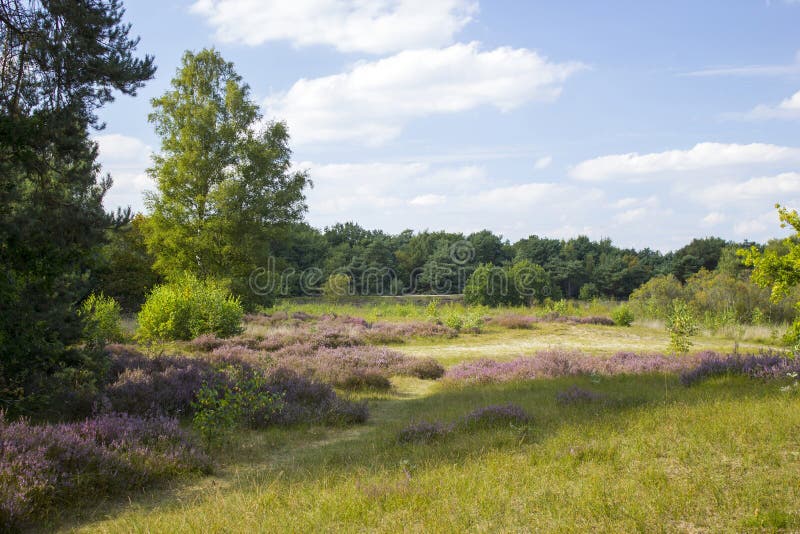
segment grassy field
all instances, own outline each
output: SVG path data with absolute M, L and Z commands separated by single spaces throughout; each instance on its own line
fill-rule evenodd
M 102 502 L 70 518 L 63 531 L 100 532 L 196 532 L 417 531 L 421 532 L 488 531 L 618 532 L 627 531 L 705 532 L 800 530 L 800 394 L 780 390 L 790 380 L 765 382 L 742 378 L 717 378 L 687 389 L 672 375 L 561 378 L 514 383 L 460 387 L 406 377 L 395 377 L 390 393 L 359 393 L 369 400 L 372 416 L 366 425 L 337 429 L 304 426 L 242 433 L 232 443 L 215 452 L 216 474 L 132 497 L 129 502 Z M 528 331 L 490 327 L 482 334 L 462 334 L 454 339 L 416 340 L 393 347 L 408 354 L 435 357 L 446 366 L 477 357 L 504 359 L 555 346 L 601 356 L 618 351 L 665 352 L 668 338 L 657 325 L 635 325 L 631 328 L 543 323 Z M 454 422 L 477 407 L 516 402 L 533 417 L 527 424 L 461 429 L 430 443 L 406 444 L 397 441 L 399 429 L 419 420 Z M 603 401 L 566 404 L 557 401 L 558 393 L 574 385 L 596 392 Z M 696 339 L 695 349 L 733 350 L 734 339 L 706 336 Z M 758 342 L 740 342 L 739 350 L 757 350 Z M 384 312 L 360 309 L 347 311 L 364 316 Z

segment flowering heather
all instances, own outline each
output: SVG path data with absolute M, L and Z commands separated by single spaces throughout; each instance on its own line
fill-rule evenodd
M 230 365 L 243 366 L 249 368 L 255 368 L 264 367 L 268 361 L 268 357 L 261 351 L 255 350 L 242 345 L 232 343 L 228 343 L 214 349 L 206 359 L 211 362 L 218 365 Z
M 112 380 L 106 388 L 104 403 L 108 410 L 142 415 L 149 414 L 192 415 L 192 406 L 203 383 L 215 387 L 234 387 L 239 379 L 248 377 L 255 373 L 267 373 L 265 388 L 268 392 L 282 395 L 283 407 L 277 414 L 262 418 L 259 425 L 313 422 L 340 424 L 344 421 L 361 422 L 367 418 L 366 407 L 338 398 L 329 384 L 324 384 L 313 378 L 314 373 L 306 372 L 302 375 L 287 369 L 273 369 L 269 359 L 257 352 L 237 345 L 226 345 L 201 358 L 162 356 L 150 358 L 127 347 L 116 347 L 112 355 Z
M 316 349 L 309 345 L 293 345 L 273 354 L 277 365 L 292 369 L 302 374 L 306 374 L 337 387 L 350 388 L 367 385 L 367 380 L 372 387 L 377 387 L 381 384 L 388 388 L 388 377 L 395 375 L 403 375 L 426 379 L 433 379 L 441 377 L 445 371 L 433 358 L 421 358 L 411 357 L 387 348 L 370 346 L 355 347 L 322 348 Z M 383 382 L 377 376 L 383 377 Z
M 412 337 L 455 337 L 456 331 L 446 326 L 424 321 L 413 321 L 401 323 L 380 322 L 370 323 L 361 317 L 331 315 L 313 316 L 305 314 L 294 314 L 295 319 L 285 319 L 273 320 L 271 316 L 253 315 L 247 318 L 249 323 L 268 327 L 267 332 L 259 335 L 249 343 L 245 336 L 241 336 L 234 341 L 239 344 L 244 344 L 254 348 L 271 351 L 295 344 L 302 343 L 322 347 L 334 348 L 344 346 L 355 346 L 367 344 L 386 344 L 403 343 Z
M 677 357 L 658 354 L 639 354 L 624 352 L 618 353 L 610 357 L 602 357 L 561 350 L 549 350 L 540 352 L 533 356 L 520 357 L 504 363 L 488 359 L 481 359 L 462 363 L 447 370 L 444 377 L 447 381 L 481 383 L 500 382 L 592 374 L 612 375 L 625 374 L 641 374 L 657 372 L 679 372 L 690 368 L 700 361 L 703 355 L 697 356 Z
M 9 422 L 0 413 L 0 530 L 6 531 L 20 528 L 56 505 L 96 498 L 101 495 L 119 493 L 182 474 L 209 471 L 209 460 L 179 427 L 177 420 L 162 417 L 145 419 L 121 414 L 108 414 L 76 423 L 49 425 L 32 425 L 25 421 Z
M 120 354 L 112 354 L 111 379 L 105 389 L 105 402 L 112 411 L 138 415 L 157 414 L 184 415 L 188 413 L 198 391 L 203 383 L 216 383 L 225 381 L 225 376 L 214 368 L 209 362 L 194 358 L 167 356 L 149 358 L 134 351 L 127 350 Z
M 272 416 L 271 422 L 279 424 L 291 424 L 303 422 L 313 422 L 329 424 L 353 424 L 366 422 L 368 415 L 368 410 L 365 402 L 353 402 L 338 397 L 330 385 L 304 377 L 292 370 L 282 368 L 278 368 L 269 375 L 268 380 L 270 391 L 281 396 L 283 403 L 282 408 Z
M 503 405 L 491 405 L 479 408 L 469 413 L 463 418 L 462 423 L 465 427 L 480 426 L 504 426 L 510 424 L 524 424 L 529 422 L 531 418 L 525 410 L 519 406 L 514 404 L 507 404 Z
M 556 399 L 559 404 L 578 404 L 599 402 L 605 400 L 606 396 L 601 393 L 578 387 L 573 385 L 566 389 L 558 392 L 556 395 Z
M 457 336 L 456 330 L 447 326 L 431 322 L 421 321 L 410 321 L 401 323 L 381 322 L 374 323 L 361 334 L 367 343 L 376 344 L 380 344 L 405 343 L 409 338 L 416 337 L 437 337 L 452 338 Z
M 737 355 L 722 356 L 714 353 L 709 353 L 704 355 L 696 366 L 681 373 L 679 381 L 687 387 L 713 377 L 727 375 L 737 375 L 765 379 L 775 379 L 786 378 L 789 373 L 800 373 L 800 361 L 783 355 L 767 353 L 766 354 L 741 356 Z
M 541 321 L 537 317 L 517 315 L 515 314 L 506 314 L 490 318 L 490 323 L 502 327 L 512 329 L 528 329 L 533 328 L 534 324 Z
M 429 443 L 439 439 L 451 433 L 454 429 L 454 425 L 440 422 L 434 422 L 420 421 L 407 426 L 400 431 L 397 438 L 400 443 Z
M 211 351 L 221 346 L 226 343 L 226 340 L 219 338 L 213 334 L 204 334 L 189 342 L 189 346 L 201 351 Z

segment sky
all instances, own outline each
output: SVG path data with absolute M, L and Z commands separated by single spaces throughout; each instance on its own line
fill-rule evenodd
M 800 207 L 800 0 L 549 1 L 466 0 L 126 0 L 126 19 L 141 38 L 139 51 L 154 55 L 159 71 L 135 98 L 122 96 L 100 111 L 107 128 L 95 133 L 103 167 L 115 181 L 104 202 L 109 210 L 121 205 L 144 212 L 143 191 L 156 189 L 146 170 L 160 142 L 147 118 L 151 99 L 167 91 L 184 51 L 213 47 L 236 66 L 266 118 L 287 122 L 296 169 L 308 170 L 315 187 L 307 191 L 307 222 L 319 228 L 346 221 L 396 234 L 404 229 L 470 232 L 488 229 L 512 241 L 529 236 L 610 238 L 617 246 L 676 250 L 696 237 L 720 236 L 726 239 L 764 241 L 787 234 L 779 225 L 774 204 Z

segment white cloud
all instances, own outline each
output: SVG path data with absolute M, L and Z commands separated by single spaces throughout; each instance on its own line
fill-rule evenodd
M 742 182 L 728 182 L 718 183 L 698 190 L 695 197 L 707 205 L 718 206 L 761 200 L 770 205 L 781 202 L 793 195 L 800 195 L 800 172 L 788 172 L 776 175 L 752 178 Z
M 487 178 L 485 169 L 472 166 L 441 166 L 424 163 L 364 163 L 318 164 L 306 161 L 296 167 L 308 169 L 315 186 L 308 194 L 309 220 L 313 225 L 320 227 L 348 220 L 356 221 L 366 227 L 395 232 L 408 228 L 419 230 L 428 228 L 467 232 L 488 228 L 511 238 L 518 238 L 537 232 L 555 235 L 568 224 L 579 228 L 588 228 L 594 215 L 592 207 L 603 204 L 603 193 L 595 188 L 550 182 L 504 183 Z
M 750 239 L 762 240 L 765 235 L 775 235 L 775 230 L 779 227 L 776 211 L 772 211 L 762 212 L 761 214 L 749 217 L 736 223 L 733 228 L 734 233 L 741 238 Z
M 269 41 L 287 41 L 296 46 L 323 45 L 332 46 L 343 52 L 389 53 L 411 48 L 441 47 L 452 43 L 455 34 L 471 21 L 478 11 L 478 2 L 470 0 L 222 0 L 198 0 L 191 6 L 191 11 L 204 17 L 215 30 L 217 40 L 228 43 L 240 43 L 254 47 Z
M 379 145 L 399 135 L 406 123 L 411 119 L 438 114 L 461 112 L 483 106 L 492 106 L 503 112 L 510 111 L 532 101 L 551 101 L 558 97 L 566 78 L 585 67 L 577 62 L 555 63 L 530 50 L 503 47 L 481 52 L 479 43 L 458 44 L 442 49 L 409 50 L 381 60 L 359 63 L 346 72 L 320 78 L 299 80 L 286 92 L 265 100 L 268 115 L 287 120 L 294 143 L 329 142 L 358 142 L 370 145 Z
M 553 158 L 550 156 L 545 156 L 537 159 L 534 165 L 535 170 L 540 170 L 544 169 L 548 167 L 552 164 Z
M 151 179 L 146 175 L 145 170 L 150 164 L 151 147 L 136 138 L 119 134 L 106 134 L 93 137 L 99 146 L 99 158 L 103 171 L 110 173 L 113 179 L 113 185 L 104 199 L 104 205 L 108 210 L 112 210 L 119 206 L 130 206 L 135 211 L 143 211 L 143 194 L 146 189 L 151 189 L 154 185 Z
M 703 217 L 702 222 L 705 225 L 710 226 L 714 226 L 722 223 L 726 221 L 727 217 L 723 213 L 717 212 L 711 212 Z
M 650 211 L 643 207 L 639 207 L 624 211 L 614 216 L 614 221 L 619 224 L 629 223 L 646 218 L 649 212 Z
M 410 205 L 419 206 L 430 206 L 443 204 L 447 201 L 445 195 L 429 194 L 417 196 L 408 202 Z
M 800 90 L 790 97 L 785 99 L 776 105 L 766 105 L 762 104 L 757 106 L 749 112 L 744 114 L 743 118 L 756 120 L 773 119 L 800 119 Z
M 740 66 L 732 66 L 714 67 L 683 73 L 683 76 L 700 77 L 735 76 L 743 77 L 760 76 L 783 76 L 800 74 L 800 50 L 796 54 L 794 62 L 787 64 L 763 64 Z
M 800 149 L 796 148 L 759 143 L 745 144 L 730 144 L 705 142 L 698 144 L 687 150 L 673 150 L 648 154 L 630 153 L 603 156 L 581 162 L 571 170 L 571 176 L 579 180 L 596 181 L 628 177 L 640 177 L 664 172 L 687 171 L 694 171 L 719 167 L 729 167 L 746 165 L 793 162 L 800 162 Z

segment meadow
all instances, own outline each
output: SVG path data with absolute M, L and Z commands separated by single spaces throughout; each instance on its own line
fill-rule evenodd
M 430 307 L 420 304 L 337 305 L 323 304 L 281 304 L 264 315 L 249 316 L 243 334 L 230 340 L 205 339 L 134 348 L 155 357 L 176 353 L 201 360 L 214 354 L 287 365 L 337 385 L 336 392 L 350 402 L 366 401 L 370 416 L 364 423 L 333 426 L 308 422 L 234 431 L 223 443 L 207 447 L 212 474 L 197 473 L 115 497 L 88 502 L 56 513 L 36 529 L 84 532 L 138 532 L 412 531 L 690 531 L 701 532 L 797 530 L 800 526 L 797 504 L 800 480 L 800 397 L 793 360 L 777 356 L 767 331 L 699 333 L 690 355 L 669 355 L 664 327 L 651 321 L 626 327 L 580 323 L 580 317 L 602 317 L 602 304 L 585 304 L 558 318 L 544 310 L 521 308 L 472 310 L 458 304 L 442 306 L 437 313 L 479 313 L 483 325 L 455 332 L 445 326 L 434 327 Z M 334 372 L 337 362 L 347 369 L 374 375 L 371 380 L 349 380 Z M 773 356 L 727 359 L 734 348 L 744 355 L 773 350 Z

